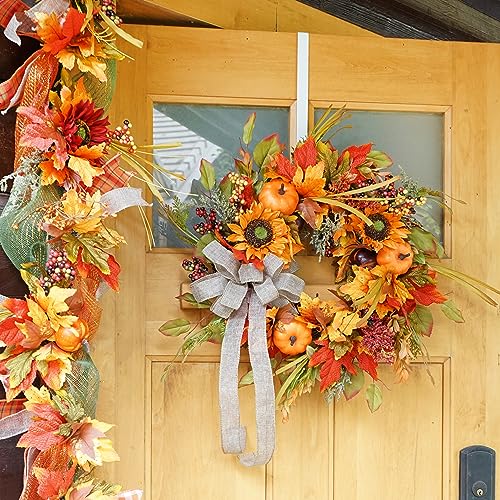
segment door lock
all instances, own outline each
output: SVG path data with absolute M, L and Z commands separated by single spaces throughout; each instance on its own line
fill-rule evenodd
M 460 451 L 460 500 L 475 500 L 479 498 L 486 500 L 495 500 L 495 450 L 484 446 L 470 446 Z

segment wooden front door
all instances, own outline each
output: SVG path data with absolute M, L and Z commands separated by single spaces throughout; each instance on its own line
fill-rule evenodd
M 390 366 L 381 369 L 386 388 L 382 408 L 372 416 L 361 395 L 349 402 L 339 401 L 327 406 L 317 392 L 298 401 L 287 424 L 278 423 L 277 450 L 269 466 L 244 469 L 234 457 L 223 455 L 219 443 L 217 391 L 219 348 L 207 345 L 173 369 L 165 382 L 161 373 L 177 351 L 181 340 L 162 336 L 157 329 L 164 321 L 183 315 L 195 319 L 197 311 L 181 311 L 175 298 L 187 276 L 179 264 L 190 251 L 164 248 L 148 250 L 139 212 L 131 210 L 119 220 L 119 229 L 128 240 L 118 257 L 123 269 L 121 290 L 115 302 L 109 297 L 97 354 L 103 377 L 101 418 L 116 422 L 115 439 L 122 461 L 113 468 L 114 479 L 129 487 L 143 487 L 149 500 L 245 499 L 445 500 L 458 498 L 458 453 L 461 448 L 475 443 L 500 448 L 500 405 L 497 393 L 500 352 L 499 320 L 495 310 L 453 284 L 445 284 L 463 310 L 467 322 L 461 326 L 439 319 L 428 345 L 430 361 L 416 363 L 407 385 L 396 385 Z M 497 83 L 500 72 L 500 46 L 310 35 L 309 81 L 311 110 L 332 103 L 345 103 L 353 109 L 435 113 L 443 114 L 443 176 L 448 194 L 467 203 L 453 203 L 453 215 L 445 220 L 446 264 L 499 286 L 500 202 L 497 192 L 500 181 L 500 102 Z M 134 28 L 133 32 L 146 43 L 143 51 L 131 51 L 136 61 L 120 65 L 115 117 L 131 119 L 137 144 L 151 144 L 153 102 L 292 107 L 296 99 L 296 34 L 155 27 Z M 298 259 L 309 290 L 325 295 L 333 275 L 328 263 L 318 264 L 313 256 Z M 253 437 L 252 388 L 242 390 L 243 420 Z M 434 386 L 425 371 L 432 373 Z

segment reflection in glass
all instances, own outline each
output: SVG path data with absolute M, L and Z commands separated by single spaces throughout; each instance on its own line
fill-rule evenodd
M 392 159 L 394 163 L 392 170 L 397 175 L 400 168 L 419 184 L 439 191 L 443 191 L 443 162 L 444 142 L 443 133 L 444 129 L 443 114 L 433 113 L 372 111 L 350 111 L 351 117 L 345 120 L 340 126 L 350 125 L 352 128 L 341 130 L 332 138 L 333 145 L 341 151 L 351 145 L 360 145 L 370 142 L 374 144 L 373 148 L 387 153 Z M 423 206 L 417 214 L 419 219 L 426 229 L 432 232 L 442 240 L 443 236 L 443 209 L 432 201 Z M 320 118 L 324 110 L 316 109 L 315 114 L 315 121 Z
M 185 176 L 185 180 L 179 180 L 155 171 L 155 178 L 165 187 L 164 198 L 166 203 L 171 203 L 175 195 L 182 200 L 199 192 L 200 162 L 204 158 L 214 165 L 218 180 L 234 169 L 234 158 L 238 156 L 242 128 L 251 112 L 257 111 L 257 119 L 253 136 L 254 140 L 249 149 L 263 137 L 278 132 L 281 142 L 288 146 L 289 108 L 281 108 L 230 106 L 196 105 L 155 103 L 153 107 L 153 144 L 182 143 L 180 147 L 173 149 L 154 149 L 154 161 L 163 168 Z M 168 247 L 172 248 L 187 247 L 184 243 L 178 239 L 173 229 L 154 205 L 153 210 L 153 230 L 156 247 Z

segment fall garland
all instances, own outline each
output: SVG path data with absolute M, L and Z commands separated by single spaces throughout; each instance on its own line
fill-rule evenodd
M 201 182 L 205 191 L 181 203 L 178 199 L 165 212 L 177 230 L 179 237 L 197 249 L 195 257 L 183 261 L 182 265 L 189 273 L 193 292 L 179 298 L 207 312 L 199 323 L 193 324 L 184 318 L 169 320 L 160 329 L 165 335 L 186 336 L 179 353 L 185 357 L 206 341 L 222 342 L 222 363 L 226 352 L 224 345 L 230 321 L 238 314 L 247 298 L 233 300 L 236 295 L 258 290 L 267 279 L 265 272 L 254 279 L 241 279 L 241 269 L 247 274 L 249 266 L 264 270 L 269 256 L 277 256 L 293 274 L 295 257 L 307 244 L 309 251 L 334 265 L 335 277 L 327 297 L 310 296 L 300 291 L 301 284 L 294 285 L 300 296 L 295 302 L 275 287 L 273 299 L 285 299 L 279 305 L 265 299 L 265 338 L 274 380 L 278 387 L 275 402 L 285 421 L 296 398 L 318 386 L 328 402 L 343 396 L 349 401 L 365 387 L 366 400 L 372 412 L 383 402 L 378 370 L 380 363 L 391 364 L 399 381 L 406 382 L 411 372 L 411 361 L 426 356 L 425 339 L 431 335 L 433 324 L 432 306 L 436 305 L 451 321 L 464 322 L 462 314 L 449 296 L 437 287 L 438 274 L 455 279 L 493 305 L 496 301 L 484 291 L 499 292 L 487 284 L 441 265 L 444 250 L 438 239 L 417 218 L 419 209 L 432 200 L 444 206 L 442 193 L 420 186 L 403 172 L 391 173 L 392 162 L 388 155 L 366 144 L 339 151 L 323 137 L 345 116 L 345 109 L 326 111 L 309 136 L 297 144 L 290 159 L 283 154 L 284 147 L 275 135 L 265 138 L 249 151 L 256 114 L 251 115 L 243 130 L 241 156 L 235 160 L 235 170 L 217 183 L 213 166 L 204 159 L 201 164 Z M 238 385 L 237 375 L 228 383 L 221 367 L 221 399 Z M 241 347 L 248 347 L 250 312 L 238 337 Z M 256 382 L 254 363 L 251 370 L 239 380 L 239 387 Z M 272 455 L 263 451 L 259 463 L 265 463 Z M 221 420 L 224 426 L 225 403 L 221 402 Z M 193 212 L 199 220 L 192 226 Z M 233 424 L 239 428 L 239 414 Z M 235 453 L 243 453 L 244 443 Z
M 95 419 L 99 375 L 90 355 L 88 343 L 98 329 L 101 313 L 98 298 L 109 288 L 117 291 L 120 268 L 111 251 L 125 241 L 109 224 L 110 219 L 127 207 L 145 205 L 139 190 L 129 187 L 130 178 L 138 177 L 150 184 L 149 163 L 134 144 L 129 121 L 112 130 L 106 114 L 114 91 L 115 62 L 127 56 L 116 47 L 117 35 L 137 46 L 143 45 L 122 30 L 113 0 L 43 0 L 30 9 L 20 1 L 0 3 L 1 19 L 7 38 L 20 44 L 19 35 L 35 37 L 42 46 L 0 88 L 0 110 L 17 106 L 16 157 L 13 174 L 0 180 L 0 189 L 6 189 L 8 180 L 14 182 L 9 200 L 0 216 L 0 244 L 28 286 L 29 294 L 23 299 L 2 297 L 0 311 L 0 375 L 9 401 L 24 392 L 26 409 L 0 421 L 0 439 L 23 433 L 17 446 L 25 447 L 25 484 L 21 496 L 22 500 L 137 498 L 140 492 L 120 492 L 120 486 L 94 478 L 94 468 L 119 459 L 106 433 L 112 426 Z M 128 161 L 130 172 L 119 167 L 122 158 Z

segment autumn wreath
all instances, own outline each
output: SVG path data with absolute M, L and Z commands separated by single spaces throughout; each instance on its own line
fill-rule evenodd
M 317 383 L 327 402 L 344 395 L 349 400 L 364 388 L 366 375 L 372 380 L 366 387 L 366 399 L 371 410 L 376 411 L 383 399 L 378 370 L 380 363 L 392 364 L 398 380 L 404 381 L 410 376 L 412 360 L 426 355 L 425 340 L 433 329 L 433 305 L 437 305 L 445 316 L 456 322 L 463 322 L 462 314 L 449 296 L 442 293 L 437 286 L 437 275 L 455 278 L 475 291 L 485 284 L 447 268 L 438 261 L 445 255 L 442 245 L 417 216 L 419 208 L 433 201 L 444 206 L 442 193 L 418 185 L 403 172 L 392 173 L 390 156 L 366 144 L 339 151 L 323 136 L 345 117 L 345 110 L 327 111 L 306 139 L 298 142 L 289 159 L 275 134 L 257 143 L 252 153 L 249 149 L 256 116 L 251 115 L 243 130 L 241 156 L 235 160 L 235 170 L 217 183 L 213 167 L 206 161 L 201 162 L 201 182 L 205 191 L 182 203 L 177 200 L 165 213 L 177 229 L 179 236 L 197 249 L 196 256 L 182 262 L 192 283 L 193 292 L 180 297 L 208 313 L 196 325 L 183 318 L 167 321 L 160 330 L 167 335 L 186 335 L 180 353 L 186 356 L 205 341 L 223 341 L 221 363 L 225 355 L 224 345 L 228 324 L 243 306 L 233 297 L 251 289 L 257 290 L 266 280 L 266 272 L 252 281 L 241 278 L 241 271 L 249 266 L 263 270 L 270 255 L 279 257 L 285 269 L 293 273 L 295 256 L 307 246 L 309 253 L 329 261 L 336 272 L 328 296 L 311 296 L 301 291 L 302 286 L 296 282 L 297 301 L 278 292 L 272 297 L 284 299 L 281 304 L 265 300 L 265 339 L 274 381 L 277 385 L 276 404 L 286 420 L 297 397 L 311 391 Z M 242 347 L 248 347 L 249 312 L 240 337 Z M 253 364 L 252 370 L 239 381 L 240 386 L 256 382 Z M 230 389 L 221 381 L 221 398 Z M 193 211 L 199 220 L 193 225 L 189 225 Z M 493 300 L 481 291 L 480 295 L 494 305 Z M 221 402 L 221 420 L 226 410 Z M 233 258 L 239 265 L 229 264 Z M 222 255 L 226 263 L 221 267 Z

